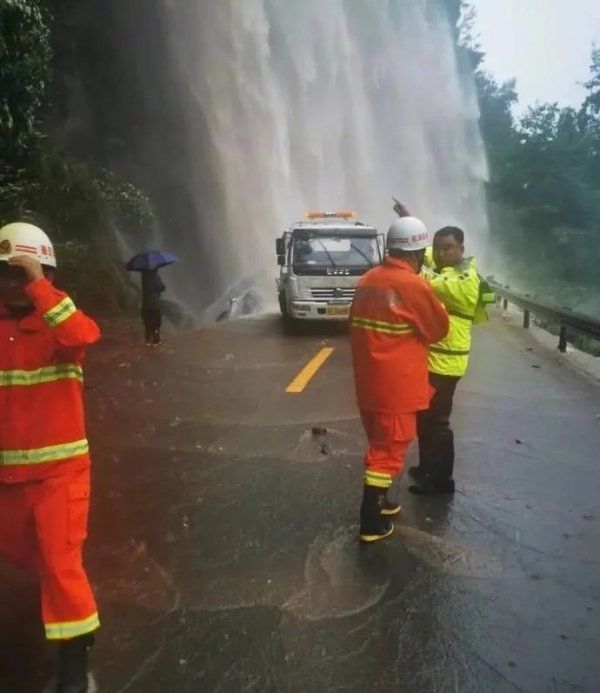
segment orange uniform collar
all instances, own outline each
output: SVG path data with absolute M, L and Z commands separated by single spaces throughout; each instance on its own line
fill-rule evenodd
M 388 266 L 397 267 L 397 268 L 407 270 L 414 274 L 418 274 L 418 273 L 409 262 L 388 256 L 386 256 L 384 260 L 384 264 Z

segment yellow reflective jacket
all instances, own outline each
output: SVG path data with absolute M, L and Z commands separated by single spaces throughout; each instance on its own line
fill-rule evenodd
M 450 319 L 450 328 L 446 338 L 429 347 L 429 371 L 437 374 L 461 377 L 466 373 L 471 345 L 471 330 L 473 325 L 484 322 L 488 319 L 485 305 L 495 300 L 486 282 L 477 272 L 475 258 L 464 259 L 459 265 L 444 268 L 440 271 L 434 271 L 430 253 L 426 258 L 422 274 L 430 283 L 438 299 L 446 306 Z

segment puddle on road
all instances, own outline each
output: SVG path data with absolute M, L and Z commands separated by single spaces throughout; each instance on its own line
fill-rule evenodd
M 340 618 L 354 615 L 375 606 L 384 596 L 395 573 L 406 569 L 406 560 L 397 554 L 398 545 L 419 562 L 438 572 L 456 577 L 479 579 L 491 578 L 500 571 L 500 563 L 498 559 L 480 554 L 472 550 L 419 530 L 398 524 L 395 536 L 385 545 L 362 547 L 357 543 L 355 531 L 339 533 L 333 540 L 317 539 L 310 548 L 305 567 L 306 586 L 284 604 L 283 608 L 304 619 Z
M 389 585 L 389 574 L 385 571 L 377 570 L 377 565 L 373 561 L 365 562 L 360 560 L 361 547 L 357 543 L 355 534 L 345 531 L 329 541 L 322 537 L 318 538 L 309 549 L 305 567 L 305 587 L 282 606 L 299 618 L 310 620 L 318 620 L 324 618 L 340 618 L 357 614 L 377 604 L 385 593 Z
M 309 548 L 304 565 L 304 583 L 301 589 L 294 589 L 290 574 L 269 574 L 269 578 L 253 580 L 251 584 L 236 585 L 232 575 L 227 575 L 228 589 L 221 592 L 221 600 L 206 593 L 201 597 L 182 585 L 168 569 L 162 566 L 151 556 L 145 542 L 119 553 L 120 561 L 113 555 L 113 569 L 110 580 L 103 583 L 99 591 L 103 599 L 119 603 L 133 603 L 152 612 L 164 612 L 183 606 L 214 611 L 237 608 L 264 606 L 280 607 L 301 619 L 312 620 L 349 617 L 376 606 L 384 597 L 391 583 L 401 577 L 404 581 L 413 579 L 412 569 L 420 563 L 439 573 L 461 578 L 489 579 L 501 570 L 499 560 L 411 527 L 397 524 L 395 536 L 378 546 L 361 546 L 356 539 L 357 527 L 345 528 L 333 534 L 319 535 Z
M 442 538 L 408 526 L 396 525 L 396 533 L 400 538 L 408 552 L 434 570 L 459 577 L 482 579 L 491 578 L 500 571 L 501 565 L 497 558 L 483 555 L 465 547 L 452 543 Z

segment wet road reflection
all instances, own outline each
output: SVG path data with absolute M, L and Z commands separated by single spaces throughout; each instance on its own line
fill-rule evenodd
M 554 364 L 552 355 L 534 354 L 540 369 L 530 369 L 527 337 L 494 323 L 479 336 L 471 372 L 459 390 L 454 424 L 458 443 L 457 492 L 455 499 L 418 499 L 407 493 L 404 479 L 397 489 L 403 508 L 394 537 L 386 544 L 362 548 L 355 539 L 364 441 L 354 403 L 347 342 L 343 332 L 285 335 L 274 318 L 223 324 L 216 329 L 175 338 L 160 351 L 128 350 L 110 359 L 93 359 L 88 367 L 90 435 L 94 449 L 94 494 L 87 562 L 102 606 L 104 627 L 92 660 L 100 691 L 474 691 L 594 691 L 600 678 L 600 622 L 599 539 L 598 390 Z M 41 691 L 52 675 L 53 655 L 39 638 L 35 618 L 35 584 L 0 566 L 0 667 L 19 690 Z M 318 348 L 335 350 L 301 395 L 286 395 L 285 388 Z M 29 663 L 35 655 L 42 662 L 34 670 Z M 487 368 L 491 357 L 498 369 Z

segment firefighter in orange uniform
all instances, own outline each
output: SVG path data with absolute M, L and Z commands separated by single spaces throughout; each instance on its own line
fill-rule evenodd
M 432 243 L 424 224 L 416 218 L 407 216 L 394 220 L 387 234 L 387 256 L 383 264 L 370 270 L 358 283 L 351 311 L 351 341 L 357 398 L 369 444 L 365 459 L 366 468 L 360 518 L 360 540 L 367 543 L 384 539 L 393 533 L 393 522 L 388 518 L 400 512 L 400 506 L 387 498 L 387 491 L 394 478 L 403 470 L 405 453 L 416 434 L 416 412 L 428 409 L 432 390 L 428 383 L 428 345 L 437 342 L 447 334 L 449 327 L 448 315 L 428 284 L 419 274 L 427 247 Z
M 62 693 L 82 693 L 88 690 L 87 653 L 99 624 L 96 603 L 82 563 L 82 548 L 86 536 L 90 488 L 90 462 L 85 432 L 82 393 L 82 364 L 85 348 L 99 339 L 100 331 L 94 322 L 75 307 L 71 299 L 52 285 L 56 262 L 52 244 L 44 232 L 31 224 L 13 223 L 0 229 L 0 555 L 21 568 L 36 572 L 40 578 L 42 614 L 47 639 L 60 642 L 58 691 Z

